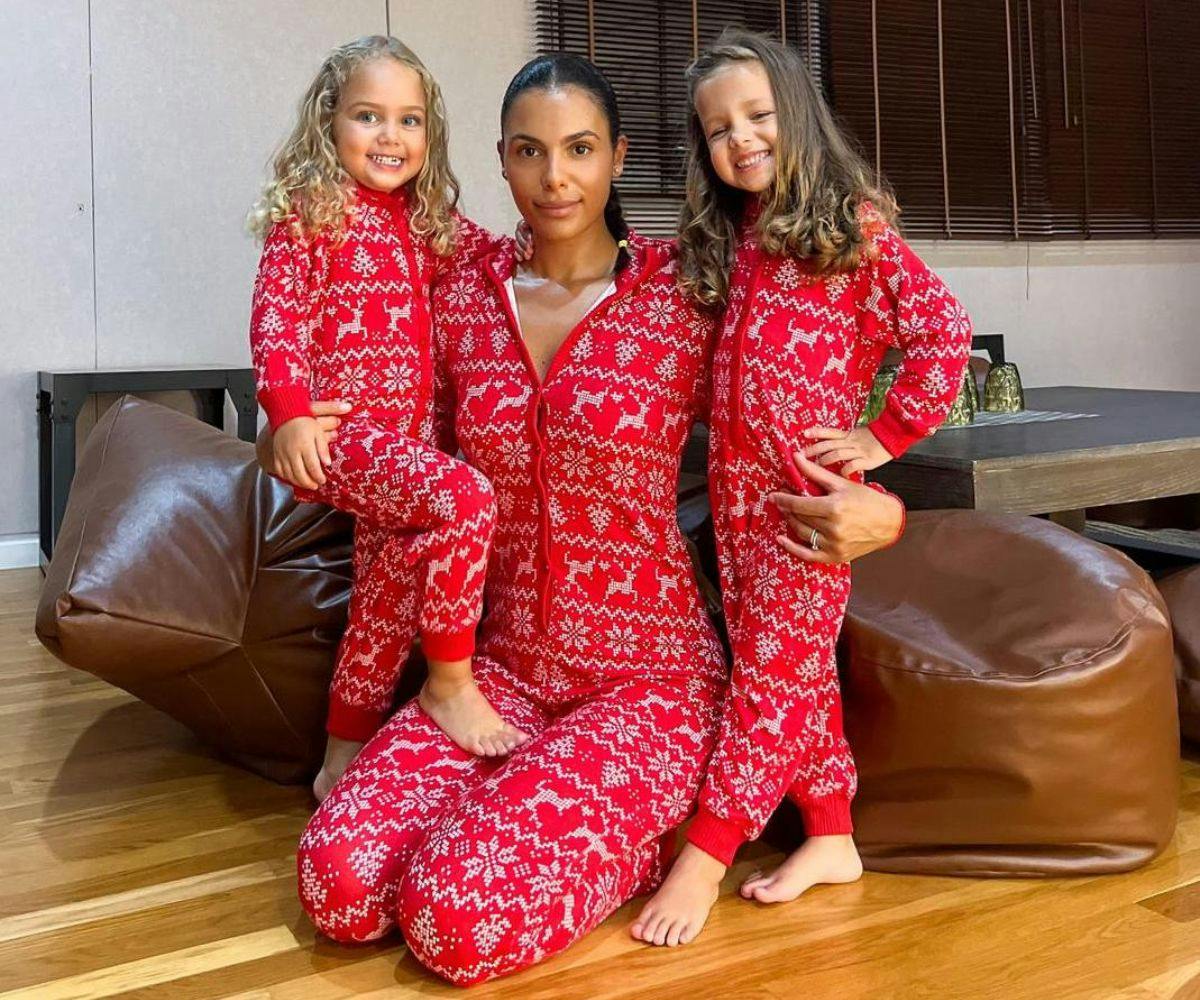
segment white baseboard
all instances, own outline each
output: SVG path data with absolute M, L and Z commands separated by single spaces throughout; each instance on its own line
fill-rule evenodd
M 39 566 L 39 538 L 37 534 L 0 536 L 0 570 L 23 568 L 33 568 Z

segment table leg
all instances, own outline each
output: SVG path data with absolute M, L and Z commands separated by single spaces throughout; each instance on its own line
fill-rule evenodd
M 56 383 L 46 401 L 49 413 L 45 424 L 49 433 L 49 446 L 41 452 L 49 461 L 48 479 L 49 497 L 45 507 L 50 515 L 49 524 L 42 527 L 43 554 L 48 558 L 52 554 L 62 522 L 75 469 L 76 431 L 76 420 L 88 395 L 87 386 L 67 384 L 61 386 Z
M 208 389 L 194 390 L 198 400 L 199 417 L 202 421 L 219 430 L 224 430 L 224 407 L 225 389 Z
M 1083 533 L 1086 521 L 1086 511 L 1082 509 L 1047 513 L 1046 517 L 1053 522 L 1063 526 L 1077 533 Z
M 258 408 L 256 398 L 254 376 L 252 371 L 231 372 L 228 379 L 228 390 L 237 410 L 238 416 L 237 436 L 242 440 L 253 443 L 257 436 Z

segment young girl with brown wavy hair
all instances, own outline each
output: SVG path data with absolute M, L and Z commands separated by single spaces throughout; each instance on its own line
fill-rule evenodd
M 271 425 L 276 469 L 303 500 L 320 501 L 355 515 L 354 576 L 349 619 L 331 682 L 326 760 L 313 788 L 321 800 L 383 720 L 392 703 L 397 678 L 418 632 L 430 670 L 419 703 L 463 750 L 489 756 L 504 755 L 527 738 L 502 720 L 474 684 L 471 659 L 495 517 L 493 489 L 481 474 L 434 447 L 429 293 L 434 282 L 456 264 L 491 250 L 497 241 L 455 212 L 459 187 L 449 165 L 446 117 L 438 84 L 414 53 L 395 38 L 369 35 L 331 51 L 301 101 L 296 126 L 274 161 L 274 175 L 250 216 L 250 228 L 265 239 L 253 301 L 251 341 L 260 401 Z M 329 439 L 311 412 L 313 399 L 346 400 L 353 409 Z
M 850 564 L 833 562 L 821 550 L 821 523 L 813 527 L 806 552 L 787 539 L 780 492 L 817 493 L 801 470 L 792 448 L 807 438 L 805 455 L 854 479 L 898 455 L 942 423 L 961 383 L 970 348 L 970 320 L 955 298 L 895 232 L 895 202 L 840 131 L 798 52 L 762 35 L 730 29 L 687 72 L 692 107 L 687 192 L 679 235 L 680 283 L 696 302 L 725 312 L 714 355 L 709 470 L 724 606 L 735 661 L 718 740 L 686 844 L 666 882 L 635 921 L 633 936 L 658 944 L 684 944 L 700 932 L 738 847 L 756 837 L 785 795 L 799 806 L 809 838 L 777 871 L 753 874 L 741 887 L 742 896 L 765 903 L 794 898 L 813 884 L 855 881 L 863 869 L 853 842 L 850 806 L 857 784 L 854 760 L 843 734 L 835 650 L 850 588 Z M 854 428 L 887 347 L 901 349 L 904 362 L 881 415 L 865 427 Z M 781 541 L 803 557 L 790 558 Z

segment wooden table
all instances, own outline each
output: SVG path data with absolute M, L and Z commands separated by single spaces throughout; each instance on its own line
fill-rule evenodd
M 1082 531 L 1087 507 L 1200 493 L 1200 393 L 1059 386 L 1025 390 L 1026 409 L 1091 414 L 1095 417 L 1008 425 L 945 429 L 914 446 L 907 454 L 871 475 L 901 497 L 911 509 L 961 507 L 1000 512 L 1050 515 L 1056 520 Z

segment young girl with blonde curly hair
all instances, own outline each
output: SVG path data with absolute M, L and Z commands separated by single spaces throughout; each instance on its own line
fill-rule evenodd
M 894 200 L 843 135 L 797 51 L 760 34 L 728 29 L 687 71 L 692 110 L 687 190 L 678 239 L 680 283 L 696 303 L 725 312 L 712 363 L 709 475 L 724 604 L 734 662 L 721 728 L 684 849 L 663 886 L 635 921 L 633 936 L 659 945 L 686 943 L 702 929 L 723 877 L 741 843 L 756 838 L 785 795 L 799 807 L 809 839 L 774 872 L 753 874 L 741 885 L 742 896 L 763 903 L 793 899 L 814 884 L 854 882 L 863 870 L 853 839 L 850 805 L 858 785 L 854 761 L 843 732 L 835 648 L 850 591 L 850 567 L 821 551 L 822 520 L 812 519 L 805 549 L 786 537 L 784 510 L 818 491 L 792 450 L 807 439 L 804 457 L 856 479 L 901 453 L 941 425 L 961 385 L 970 347 L 971 322 L 955 297 L 896 233 Z M 900 348 L 904 360 L 881 415 L 865 427 L 855 426 L 886 348 Z
M 481 474 L 435 447 L 430 316 L 430 286 L 455 266 L 492 250 L 497 240 L 455 212 L 459 186 L 449 165 L 446 117 L 439 86 L 417 56 L 394 37 L 368 36 L 338 47 L 327 56 L 300 103 L 297 124 L 274 161 L 273 176 L 250 216 L 250 228 L 265 241 L 254 294 L 250 335 L 260 402 L 272 427 L 275 467 L 301 500 L 323 502 L 355 516 L 354 577 L 347 630 L 341 644 L 330 688 L 327 754 L 313 791 L 321 800 L 386 715 L 415 635 L 419 634 L 430 672 L 419 703 L 457 745 L 478 755 L 503 756 L 527 738 L 502 720 L 473 683 L 471 661 L 496 510 L 491 486 Z M 313 416 L 312 402 L 341 399 L 351 408 L 335 431 L 327 433 Z

